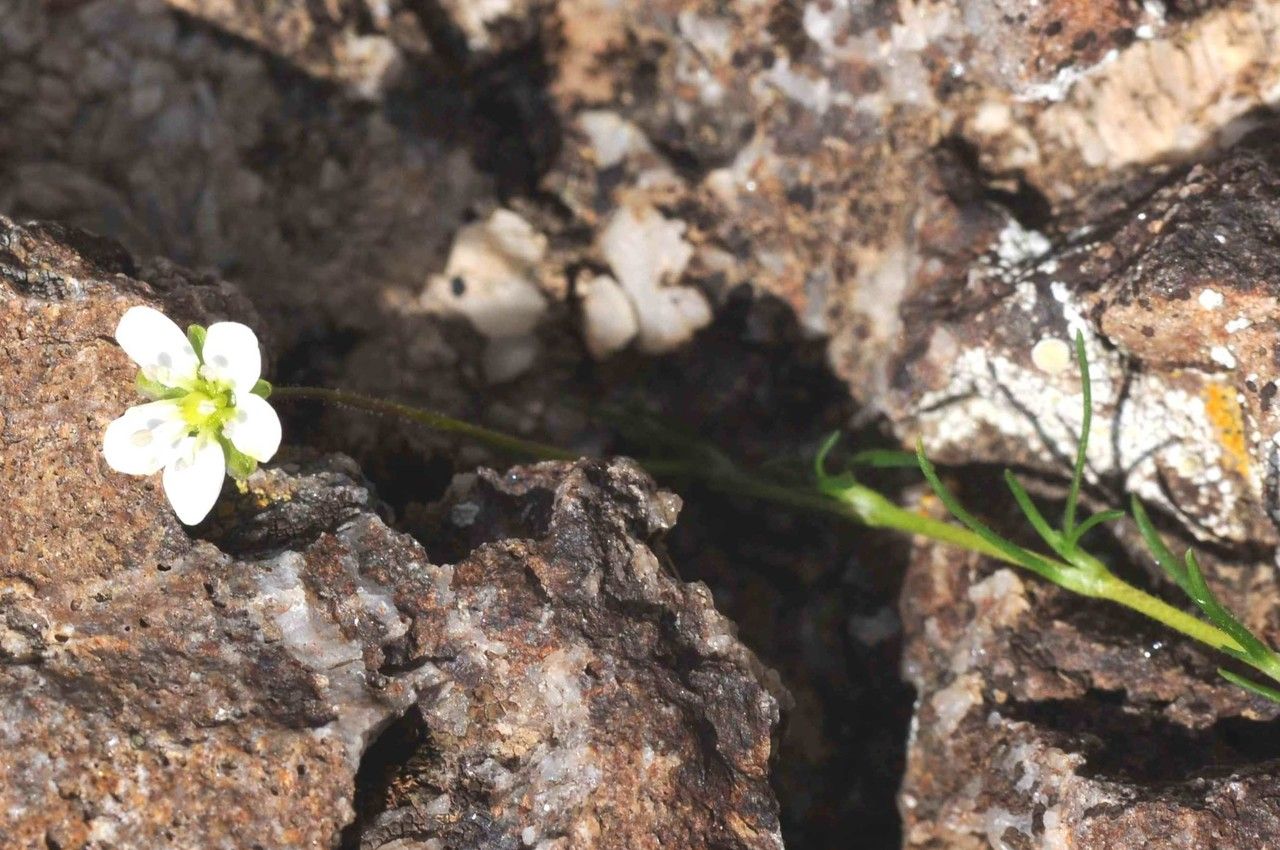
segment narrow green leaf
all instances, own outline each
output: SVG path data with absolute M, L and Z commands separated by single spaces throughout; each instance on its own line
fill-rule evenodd
M 899 450 L 887 449 L 869 449 L 854 454 L 850 461 L 851 465 L 873 468 L 918 468 L 917 460 L 914 453 Z
M 1075 549 L 1083 536 L 1095 527 L 1105 523 L 1123 519 L 1126 515 L 1122 510 L 1107 510 L 1094 514 L 1078 525 L 1068 539 L 1064 541 L 1064 548 Z
M 917 445 L 917 459 L 922 472 L 933 490 L 951 514 L 987 543 L 1017 564 L 1056 583 L 1060 583 L 1061 570 L 1041 558 L 997 534 L 968 512 L 942 482 L 933 465 L 925 455 L 922 440 Z
M 1189 592 L 1193 599 L 1199 606 L 1204 607 L 1215 601 L 1211 589 L 1209 588 L 1192 550 L 1187 550 L 1184 559 L 1184 563 L 1188 579 Z
M 1273 654 L 1271 650 L 1256 637 L 1220 603 L 1207 584 L 1193 552 L 1189 549 L 1185 558 L 1191 597 L 1211 621 L 1238 642 L 1250 657 L 1251 662 L 1262 660 Z
M 269 398 L 273 390 L 272 384 L 264 379 L 259 379 L 252 388 L 250 392 L 265 399 Z
M 1280 689 L 1274 688 L 1254 682 L 1223 668 L 1218 668 L 1218 674 L 1228 681 L 1246 690 L 1271 701 L 1280 703 Z
M 198 358 L 203 359 L 203 348 L 207 332 L 205 327 L 196 324 L 188 325 L 187 332 L 187 337 L 191 344 Z
M 820 481 L 828 477 L 825 469 L 827 457 L 838 443 L 841 437 L 841 431 L 833 431 L 824 439 L 817 452 L 814 459 L 814 469 L 815 475 Z
M 840 473 L 833 475 L 826 472 L 826 460 L 830 453 L 841 438 L 841 432 L 836 431 L 827 436 L 819 448 L 814 459 L 814 471 L 817 481 L 819 490 L 825 495 L 839 498 L 852 488 L 857 486 L 857 479 L 849 472 Z
M 1075 346 L 1082 386 L 1082 423 L 1073 475 L 1064 511 L 1062 526 L 1063 534 L 1069 537 L 1074 530 L 1076 512 L 1087 455 L 1087 450 L 1091 427 L 1092 409 L 1091 379 L 1083 333 L 1078 329 L 1075 340 Z
M 1006 469 L 1004 473 L 1004 480 L 1020 508 L 1030 523 L 1049 547 L 1065 557 L 1064 549 L 1061 536 L 1051 527 L 1046 519 L 1034 504 L 1029 495 L 1018 481 L 1011 471 Z
M 1254 659 L 1246 652 L 1235 648 L 1223 646 L 1218 648 L 1219 651 L 1247 664 L 1252 664 Z
M 1136 496 L 1131 496 L 1131 511 L 1140 533 L 1153 557 L 1169 577 L 1189 596 L 1193 595 L 1189 584 L 1185 566 L 1168 548 L 1160 537 L 1143 506 Z

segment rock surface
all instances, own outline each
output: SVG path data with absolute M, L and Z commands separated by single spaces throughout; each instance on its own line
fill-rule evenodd
M 1176 515 L 1203 540 L 1243 544 L 1274 544 L 1279 423 L 1273 402 L 1280 380 L 1274 341 L 1280 294 L 1275 283 L 1280 267 L 1274 248 L 1280 212 L 1280 147 L 1269 129 L 1258 131 L 1217 157 L 1175 176 L 1140 203 L 1054 243 L 1010 223 L 1001 234 L 1001 246 L 974 266 L 966 283 L 906 305 L 909 322 L 888 367 L 897 377 L 884 402 L 905 440 L 921 436 L 932 453 L 945 460 L 1011 463 L 1052 473 L 1074 454 L 1082 413 L 1079 374 L 1073 361 L 1044 368 L 1036 364 L 1035 347 L 1047 340 L 1085 336 L 1093 382 L 1094 429 L 1090 455 L 1090 478 L 1112 501 L 1130 491 Z
M 604 2 L 600 0 L 348 3 L 110 0 L 63 6 L 21 0 L 0 28 L 0 109 L 12 118 L 0 131 L 0 208 L 90 226 L 140 250 L 233 272 L 280 335 L 283 351 L 317 338 L 339 342 L 336 362 L 313 364 L 329 378 L 397 390 L 454 413 L 574 437 L 573 416 L 546 404 L 589 351 L 603 358 L 631 344 L 651 353 L 682 345 L 743 285 L 786 301 L 811 333 L 830 335 L 833 364 L 858 399 L 877 409 L 891 404 L 892 364 L 907 305 L 947 296 L 988 248 L 1017 250 L 1015 227 L 1062 236 L 1142 198 L 1179 169 L 1233 143 L 1257 121 L 1280 76 L 1277 3 L 1011 3 L 1003 0 L 891 3 Z M 525 338 L 503 364 L 539 359 L 531 379 L 477 393 L 490 380 L 523 373 L 493 367 L 495 353 L 422 306 L 420 295 L 472 218 L 485 219 L 504 205 L 526 220 L 549 248 L 530 284 L 549 305 L 537 318 L 541 347 Z M 513 310 L 535 300 L 523 286 L 510 288 Z
M 412 12 L 408 3 L 384 3 L 380 4 L 334 3 L 317 6 L 298 0 L 275 0 L 265 3 L 240 0 L 175 0 L 167 5 L 195 18 L 213 24 L 266 49 L 270 54 L 318 78 L 332 80 L 360 99 L 378 100 L 406 68 L 407 63 L 428 61 L 432 51 L 420 18 Z
M 906 305 L 907 329 L 888 370 L 897 377 L 884 399 L 902 434 L 921 434 L 934 455 L 951 461 L 1008 464 L 1060 475 L 1074 452 L 1081 418 L 1081 383 L 1071 358 L 1045 357 L 1045 345 L 1083 333 L 1092 370 L 1095 416 L 1088 475 L 1096 504 L 1123 505 L 1129 492 L 1162 509 L 1181 546 L 1197 544 L 1215 587 L 1233 610 L 1275 646 L 1280 595 L 1276 582 L 1276 309 L 1275 271 L 1280 161 L 1273 131 L 1264 128 L 1192 168 L 1174 171 L 1142 200 L 1052 241 L 1009 223 L 997 248 L 972 267 L 966 282 Z M 1215 679 L 1213 662 L 1168 633 L 989 566 L 958 571 L 955 555 L 928 548 L 916 557 L 903 596 L 907 672 L 921 696 L 901 800 L 908 847 L 1247 848 L 1273 843 L 1277 834 L 1275 708 Z M 1146 570 L 1147 585 L 1168 587 L 1128 529 L 1109 541 L 1111 557 Z M 1021 524 L 987 494 L 984 508 L 1014 528 Z
M 373 580 L 404 589 L 404 609 L 415 621 L 401 650 L 405 662 L 432 657 L 439 671 L 419 701 L 423 745 L 387 778 L 386 811 L 374 818 L 360 846 L 453 847 L 627 848 L 698 847 L 781 848 L 776 806 L 767 779 L 781 688 L 736 639 L 732 625 L 715 611 L 705 586 L 673 582 L 662 551 L 645 543 L 670 528 L 681 503 L 673 495 L 655 492 L 647 477 L 629 462 L 586 462 L 574 466 L 551 462 L 501 475 L 488 471 L 459 478 L 434 510 L 438 530 L 426 538 L 444 567 L 408 574 L 396 563 L 372 574 Z M 408 838 L 425 844 L 393 844 Z
M 392 115 L 328 82 L 356 69 L 320 73 L 296 54 L 326 37 L 388 42 L 389 36 L 356 33 L 357 4 L 329 4 L 333 18 L 306 3 L 177 3 L 182 13 L 154 0 L 57 5 L 14 0 L 0 22 L 0 109 L 7 117 L 0 132 L 0 209 L 11 215 L 62 221 L 118 239 L 139 255 L 162 255 L 191 267 L 214 268 L 233 275 L 277 333 L 279 351 L 287 353 L 300 337 L 367 330 L 380 316 L 384 300 L 420 289 L 434 263 L 441 262 L 469 204 L 492 192 L 492 181 L 472 167 L 466 140 L 446 131 L 451 116 L 434 113 L 419 116 L 426 126 L 402 127 Z M 427 97 L 445 114 L 462 106 L 462 97 L 436 74 L 425 82 Z M 194 13 L 233 26 L 236 35 L 274 44 L 269 52 L 200 24 Z M 395 61 L 405 63 L 414 56 L 406 45 Z
M 1276 767 L 1280 745 L 1274 726 L 1278 707 L 1214 678 L 1215 659 L 1154 626 L 1092 602 L 939 547 L 923 547 L 916 551 L 904 590 L 902 610 L 908 645 L 903 668 L 920 695 L 900 803 L 904 821 L 904 847 L 995 849 L 1084 847 L 1108 850 L 1137 847 L 1241 849 L 1268 846 L 1280 830 Z M 1270 564 L 1231 564 L 1218 567 L 1235 580 L 1221 587 L 1238 610 L 1274 609 L 1279 590 Z M 1277 631 L 1273 622 L 1261 630 L 1274 641 Z
M 104 425 L 134 400 L 134 368 L 110 337 L 120 314 L 134 303 L 154 303 L 180 321 L 255 320 L 250 306 L 231 286 L 165 265 L 136 264 L 113 244 L 79 232 L 0 219 L 0 469 L 8 497 L 0 528 L 0 842 L 5 848 L 337 847 L 340 839 L 365 846 L 601 848 L 659 846 L 660 836 L 680 835 L 686 847 L 781 847 L 768 770 L 782 692 L 713 607 L 706 589 L 672 579 L 656 541 L 673 523 L 680 504 L 627 462 L 551 465 L 462 478 L 445 504 L 435 559 L 410 537 L 389 529 L 354 464 L 339 457 L 286 459 L 256 472 L 242 494 L 229 484 L 213 517 L 190 534 L 173 516 L 155 482 L 118 475 L 105 466 L 98 447 Z M 357 773 L 373 737 L 404 712 L 423 718 L 424 740 L 401 756 L 406 771 L 379 796 L 376 765 Z
M 63 3 L 14 0 L 0 27 L 0 209 L 79 224 L 238 281 L 271 331 L 290 377 L 402 398 L 505 429 L 598 450 L 614 438 L 586 422 L 581 408 L 652 373 L 636 352 L 680 352 L 671 361 L 716 377 L 689 406 L 699 430 L 755 392 L 756 364 L 740 352 L 758 343 L 801 350 L 793 330 L 829 339 L 830 362 L 850 394 L 907 443 L 919 435 L 942 461 L 1015 464 L 1060 477 L 1079 421 L 1079 384 L 1071 367 L 1043 370 L 1040 343 L 1085 332 L 1101 405 L 1091 456 L 1089 498 L 1101 504 L 1130 489 L 1163 510 L 1170 525 L 1234 558 L 1214 578 L 1255 625 L 1272 620 L 1276 492 L 1274 325 L 1276 152 L 1267 138 L 1280 68 L 1275 0 L 830 2 L 823 0 L 536 0 L 336 2 L 193 0 Z M 860 678 L 827 651 L 893 653 L 894 617 L 829 593 L 796 635 L 790 675 L 804 681 L 803 728 L 840 713 Z M 308 424 L 312 443 L 353 451 L 397 505 L 485 455 L 385 423 L 326 413 Z M 805 526 L 784 544 L 759 538 L 768 580 L 722 564 L 717 592 L 774 627 L 780 594 L 823 596 L 851 550 L 824 537 L 792 562 L 769 547 L 791 549 Z M 495 210 L 520 216 L 543 253 L 519 267 L 519 286 L 495 286 L 490 272 L 512 266 L 503 250 L 477 257 L 481 278 L 443 274 Z M 814 847 L 843 836 L 878 806 L 865 774 L 805 834 Z M 1191 710 L 1173 692 L 1204 694 L 1210 671 L 1161 687 L 1178 731 L 1247 710 L 1230 700 Z M 451 296 L 529 317 L 518 333 L 492 336 L 431 303 Z M 1001 768 L 941 750 L 917 737 L 912 756 L 946 783 Z M 844 727 L 813 733 L 797 751 L 803 765 L 840 763 L 829 742 L 864 737 Z M 795 766 L 783 788 L 797 812 L 821 794 Z M 986 841 L 991 829 L 969 818 L 936 842 Z M 1065 806 L 1058 825 L 1076 836 L 1098 812 Z M 24 268 L 24 287 L 60 293 L 63 278 Z M 1051 644 L 1058 620 L 1022 619 L 1019 628 Z M 1088 690 L 1068 696 L 1085 714 L 1112 703 Z M 924 706 L 951 681 L 917 673 Z M 943 822 L 940 804 L 913 778 L 920 810 Z M 1026 759 L 1048 776 L 1054 751 L 1034 745 Z M 851 409 L 843 396 L 813 414 L 814 425 Z M 1172 816 L 1189 817 L 1209 798 L 1190 794 Z M 744 289 L 758 296 L 744 321 L 732 323 Z M 795 323 L 771 322 L 772 298 L 790 307 Z M 1029 741 L 1042 734 L 1030 714 L 1017 720 Z M 742 329 L 727 351 L 715 347 L 725 328 Z M 1131 639 L 1123 666 L 1142 666 Z M 752 430 L 730 421 L 722 439 Z
M 0 30 L 0 109 L 12 117 L 0 131 L 0 209 L 87 225 L 139 249 L 235 274 L 290 350 L 306 326 L 310 337 L 343 339 L 346 352 L 325 376 L 366 385 L 381 382 L 451 412 L 554 430 L 558 413 L 535 409 L 586 347 L 603 357 L 632 341 L 647 352 L 681 345 L 742 284 L 786 300 L 811 332 L 831 334 L 834 363 L 857 398 L 880 405 L 903 301 L 963 275 L 1015 215 L 1025 227 L 1069 228 L 1143 193 L 1173 166 L 1238 137 L 1275 83 L 1276 4 L 1009 3 L 1002 0 L 902 4 L 661 2 L 332 3 L 138 0 L 54 6 L 22 0 Z M 471 401 L 485 381 L 485 346 L 469 344 L 418 302 L 426 281 L 444 270 L 451 244 L 470 216 L 484 218 L 508 202 L 550 243 L 536 283 L 548 301 L 537 377 Z M 590 294 L 630 305 L 630 317 L 599 309 Z M 1172 74 L 1179 81 L 1162 89 L 1151 81 Z M 594 283 L 605 269 L 620 288 Z
M 292 539 L 262 538 L 270 557 L 246 562 L 186 533 L 166 505 L 157 483 L 128 478 L 108 469 L 99 452 L 103 427 L 135 400 L 134 367 L 111 339 L 118 317 L 132 304 L 155 301 L 179 321 L 254 317 L 246 302 L 228 286 L 167 269 L 153 276 L 108 243 L 56 228 L 20 227 L 0 218 L 0 344 L 4 405 L 0 468 L 8 499 L 0 523 L 0 734 L 6 755 L 0 762 L 0 844 L 16 848 L 59 847 L 241 846 L 247 835 L 263 847 L 330 847 L 351 815 L 350 786 L 366 737 L 414 695 L 404 680 L 367 684 L 367 669 L 377 670 L 381 644 L 404 625 L 381 591 L 370 583 L 364 596 L 354 590 L 360 558 L 339 526 L 362 515 L 378 526 L 388 547 L 398 539 L 372 517 L 369 495 L 335 461 L 305 473 L 260 472 L 246 500 L 283 501 L 309 516 Z M 351 584 L 344 588 L 315 584 L 315 562 L 327 558 Z M 336 607 L 346 608 L 347 623 L 334 616 Z M 133 276 L 152 277 L 154 288 Z
M 903 4 L 664 2 L 331 3 L 139 0 L 55 6 L 24 0 L 0 28 L 0 111 L 13 117 L 0 131 L 0 209 L 80 224 L 189 264 L 212 264 L 242 282 L 287 351 L 323 344 L 335 353 L 301 367 L 309 376 L 415 399 L 440 410 L 566 441 L 583 437 L 571 389 L 581 362 L 628 348 L 658 353 L 685 344 L 743 285 L 788 302 L 808 332 L 830 334 L 833 365 L 859 401 L 893 415 L 901 334 L 915 338 L 918 306 L 950 301 L 988 251 L 1015 264 L 1046 234 L 1056 240 L 1132 206 L 1185 165 L 1239 139 L 1279 77 L 1275 2 L 1163 4 L 1046 2 L 1029 9 L 1000 0 Z M 479 221 L 509 207 L 546 251 L 514 287 L 447 272 Z M 487 313 L 528 316 L 517 332 L 494 336 L 440 310 L 422 297 L 428 281 L 445 274 Z M 1263 530 L 1257 516 L 1241 519 L 1200 517 L 1209 535 L 1238 540 Z M 368 54 L 400 68 L 358 91 L 326 89 L 328 81 L 358 79 Z M 337 419 L 328 425 L 362 454 L 387 438 Z M 1260 498 L 1251 474 L 1227 470 L 1227 506 Z M 502 248 L 476 252 L 470 266 L 492 270 L 508 260 Z M 1137 488 L 1153 496 L 1150 469 Z

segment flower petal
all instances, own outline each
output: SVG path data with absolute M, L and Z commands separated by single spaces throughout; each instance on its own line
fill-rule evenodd
M 109 424 L 104 434 L 103 452 L 108 465 L 116 471 L 134 475 L 149 475 L 158 471 L 171 459 L 188 426 L 176 401 L 166 400 L 131 407 L 121 416 Z
M 268 401 L 255 394 L 237 392 L 236 405 L 233 414 L 224 425 L 223 433 L 240 452 L 260 462 L 266 462 L 277 452 L 281 441 L 282 433 L 280 419 Z
M 183 438 L 175 458 L 164 468 L 163 481 L 165 493 L 179 519 L 186 525 L 196 525 L 206 517 L 218 498 L 226 468 L 225 456 L 221 446 L 214 440 L 204 435 Z
M 139 365 L 147 378 L 169 387 L 187 385 L 197 377 L 199 360 L 187 337 L 175 323 L 159 311 L 147 306 L 133 306 L 121 317 L 116 330 L 116 339 L 125 352 Z
M 261 355 L 256 336 L 250 328 L 238 322 L 218 322 L 209 326 L 202 351 L 204 365 L 202 373 L 207 379 L 229 383 L 237 394 L 248 394 L 261 376 Z

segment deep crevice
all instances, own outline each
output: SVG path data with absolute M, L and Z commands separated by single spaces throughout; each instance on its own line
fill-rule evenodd
M 495 56 L 478 57 L 470 50 L 466 36 L 436 0 L 413 0 L 407 4 L 440 56 L 443 73 L 430 86 L 443 86 L 446 96 L 461 94 L 465 118 L 460 124 L 468 130 L 457 138 L 471 149 L 475 166 L 495 177 L 498 198 L 505 201 L 517 196 L 537 196 L 539 178 L 549 170 L 558 155 L 563 135 L 560 118 L 548 89 L 555 73 L 547 61 L 548 35 L 540 27 L 521 43 Z M 388 114 L 398 125 L 418 124 L 427 117 L 422 104 L 434 101 L 415 80 L 433 76 L 410 74 L 410 82 L 388 97 Z
M 355 777 L 354 819 L 342 832 L 340 850 L 359 850 L 364 831 L 377 816 L 391 807 L 396 793 L 395 786 L 396 780 L 403 775 L 405 768 L 424 746 L 429 746 L 429 733 L 422 715 L 415 704 L 388 725 L 365 750 Z
M 1008 175 L 993 175 L 981 166 L 979 149 L 971 142 L 956 134 L 941 140 L 936 149 L 937 169 L 946 182 L 945 188 L 948 195 L 958 202 L 983 200 L 1006 209 L 1024 228 L 1041 231 L 1048 229 L 1053 220 L 1053 208 L 1048 198 L 1020 174 Z
M 1262 770 L 1280 758 L 1280 723 L 1233 717 L 1223 719 L 1204 729 L 1192 729 L 1169 721 L 1150 709 L 1127 705 L 1122 692 L 1094 691 L 1082 699 L 1008 704 L 1001 711 L 1012 719 L 1032 723 L 1069 752 L 1083 752 L 1087 761 L 1078 772 L 1083 777 L 1158 788 L 1194 780 L 1224 777 L 1240 772 Z
M 678 523 L 660 545 L 685 581 L 703 580 L 712 588 L 718 608 L 739 625 L 742 639 L 782 676 L 802 704 L 782 732 L 774 779 L 781 803 L 784 834 L 791 847 L 828 847 L 830 836 L 858 831 L 868 848 L 889 850 L 901 840 L 894 796 L 903 770 L 913 694 L 898 678 L 901 647 L 895 608 L 908 549 L 904 540 L 711 490 L 694 482 L 671 479 L 659 482 L 679 493 L 686 503 Z M 658 358 L 627 352 L 605 363 L 579 362 L 563 381 L 587 406 L 608 402 L 652 413 L 668 427 L 709 442 L 746 467 L 804 481 L 820 437 L 850 421 L 855 411 L 845 386 L 829 372 L 824 341 L 805 337 L 788 305 L 742 291 L 731 297 L 712 324 L 683 349 Z M 404 502 L 434 499 L 453 468 L 443 455 L 426 493 L 403 444 L 382 440 L 373 456 L 358 459 L 383 498 L 389 498 L 403 518 Z M 425 509 L 399 525 L 422 540 L 434 562 L 457 562 L 485 540 L 470 537 L 465 528 L 440 536 L 450 526 Z M 401 732 L 393 727 L 365 754 L 360 779 L 364 823 L 377 816 L 378 777 L 394 771 Z M 659 449 L 641 437 L 599 424 L 596 443 L 605 455 L 652 456 Z M 539 537 L 548 517 L 537 509 L 503 534 L 523 538 Z M 888 442 L 872 425 L 845 442 L 849 448 Z M 865 643 L 849 624 L 855 619 L 884 627 Z M 876 480 L 890 489 L 908 479 L 890 470 Z M 506 499 L 498 488 L 480 487 L 482 498 Z

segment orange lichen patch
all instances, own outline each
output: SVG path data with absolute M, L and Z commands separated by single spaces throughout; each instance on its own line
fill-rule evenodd
M 1208 384 L 1202 392 L 1207 415 L 1214 428 L 1219 444 L 1223 450 L 1223 470 L 1245 476 L 1249 470 L 1249 459 L 1245 436 L 1244 414 L 1237 397 L 1237 391 L 1227 384 Z
M 941 500 L 932 492 L 925 492 L 920 495 L 917 501 L 914 512 L 921 517 L 936 519 L 949 517 L 949 513 L 946 509 Z

